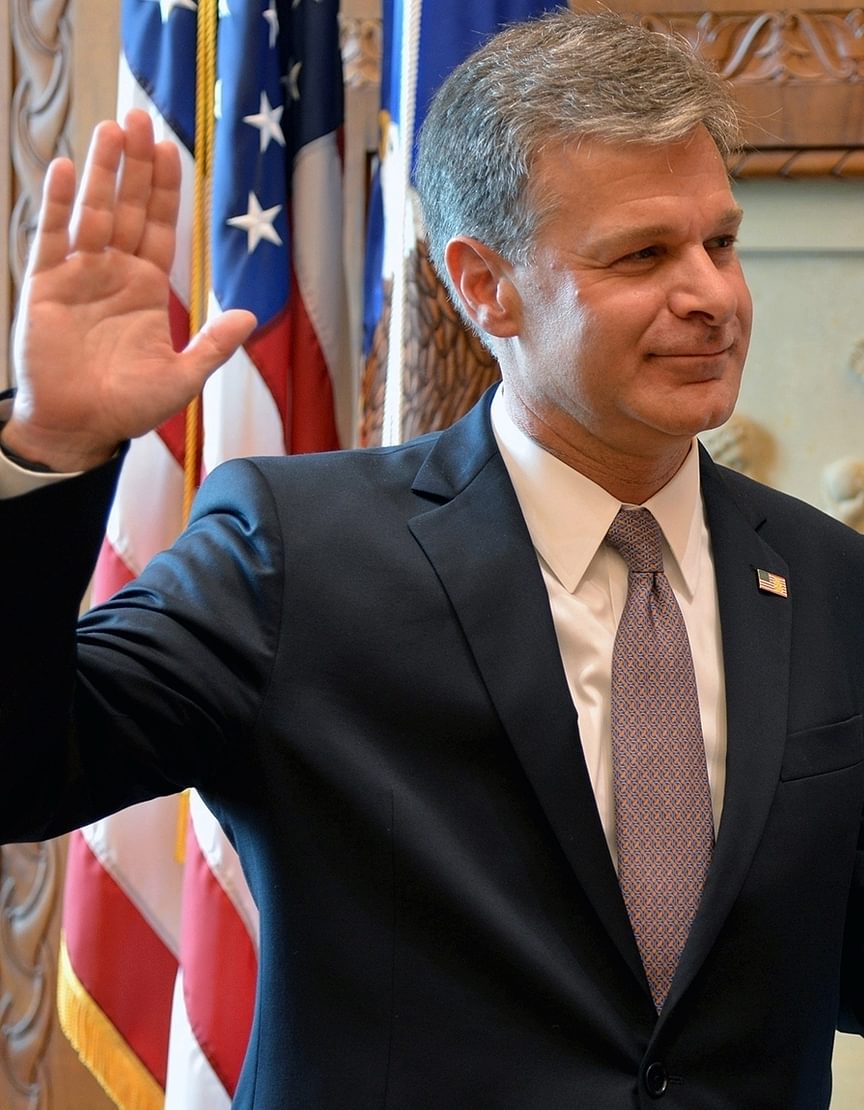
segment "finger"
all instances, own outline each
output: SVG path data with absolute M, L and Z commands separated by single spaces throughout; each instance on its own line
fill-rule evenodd
M 231 356 L 252 333 L 257 323 L 256 317 L 249 311 L 233 308 L 208 321 L 200 331 L 192 338 L 180 357 L 183 369 L 199 391 L 208 377 Z
M 73 211 L 70 238 L 72 250 L 101 251 L 111 242 L 114 224 L 114 207 L 117 176 L 124 145 L 124 132 L 116 121 L 104 121 L 94 130 L 80 187 Z
M 152 262 L 164 272 L 168 274 L 173 260 L 176 236 L 176 226 L 180 204 L 181 166 L 178 149 L 174 143 L 166 141 L 154 146 L 153 173 L 145 220 L 137 252 L 139 256 Z
M 124 121 L 125 142 L 119 179 L 114 200 L 114 212 L 111 245 L 115 248 L 130 253 L 135 253 L 138 249 L 145 227 L 154 166 L 154 144 L 152 123 L 148 114 L 139 108 L 129 112 Z
M 75 192 L 75 171 L 72 162 L 64 157 L 52 161 L 46 174 L 37 226 L 28 264 L 28 274 L 51 268 L 64 260 L 69 252 L 69 223 Z

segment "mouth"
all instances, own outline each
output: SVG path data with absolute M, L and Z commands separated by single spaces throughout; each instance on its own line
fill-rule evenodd
M 651 361 L 674 381 L 681 385 L 690 385 L 695 386 L 726 381 L 730 374 L 739 369 L 738 347 L 733 340 L 721 346 L 702 347 L 657 351 L 651 357 Z
M 698 360 L 714 359 L 729 354 L 734 346 L 732 341 L 721 347 L 706 349 L 696 349 L 661 351 L 653 352 L 653 357 L 665 359 Z

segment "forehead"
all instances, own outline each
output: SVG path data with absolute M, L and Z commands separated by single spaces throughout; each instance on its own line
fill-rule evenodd
M 683 140 L 659 144 L 636 142 L 611 143 L 588 137 L 568 147 L 544 151 L 534 164 L 535 197 L 544 215 L 543 224 L 566 224 L 574 228 L 626 226 L 633 221 L 643 223 L 691 220 L 695 215 L 710 221 L 737 212 L 723 158 L 707 131 L 700 127 Z

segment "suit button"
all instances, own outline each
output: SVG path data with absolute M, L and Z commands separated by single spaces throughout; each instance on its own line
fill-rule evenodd
M 644 1076 L 644 1085 L 649 1095 L 653 1098 L 659 1098 L 663 1096 L 668 1087 L 668 1074 L 663 1064 L 659 1062 L 653 1062 L 646 1069 Z

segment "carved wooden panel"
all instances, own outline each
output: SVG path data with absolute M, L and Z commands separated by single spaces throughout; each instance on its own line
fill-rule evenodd
M 45 170 L 52 156 L 71 153 L 65 132 L 69 117 L 71 72 L 70 27 L 68 15 L 68 0 L 13 0 L 11 28 L 15 57 L 15 84 L 12 101 L 10 125 L 11 155 L 15 173 L 15 204 L 11 215 L 10 262 L 17 294 L 38 209 Z
M 864 10 L 849 0 L 824 6 L 805 5 L 788 8 L 767 7 L 752 0 L 729 0 L 710 9 L 691 0 L 610 0 L 606 7 L 633 15 L 652 29 L 671 31 L 688 39 L 735 87 L 737 97 L 745 112 L 746 152 L 731 166 L 735 176 L 780 175 L 785 177 L 822 175 L 849 176 L 864 174 Z M 594 3 L 573 3 L 571 7 L 595 7 Z
M 0 871 L 0 948 L 3 954 L 0 983 L 0 1091 L 5 1090 L 1 1104 L 11 1110 L 21 1107 L 48 1107 L 51 1103 L 46 1062 L 47 1048 L 53 1025 L 53 986 L 55 979 L 56 908 L 59 902 L 62 877 L 62 863 L 58 845 L 53 842 L 33 845 L 3 847 Z

